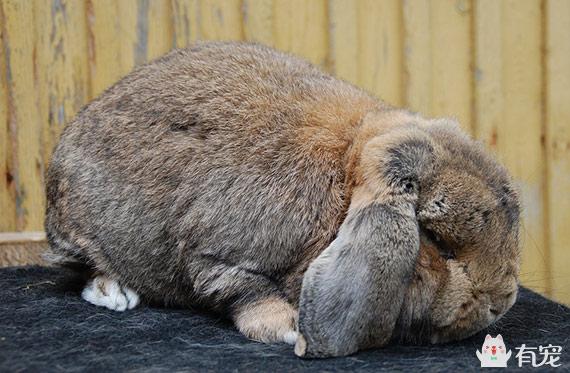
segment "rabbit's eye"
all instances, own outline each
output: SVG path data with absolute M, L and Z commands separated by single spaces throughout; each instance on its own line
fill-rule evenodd
M 455 253 L 450 249 L 449 249 L 445 246 L 438 246 L 440 254 L 441 257 L 447 260 L 454 259 L 456 259 Z
M 414 180 L 410 178 L 403 178 L 401 182 L 405 193 L 413 193 L 417 191 L 417 182 Z
M 422 230 L 427 238 L 433 243 L 434 243 L 438 250 L 441 257 L 446 260 L 456 259 L 455 249 L 450 245 L 446 242 L 436 233 L 432 230 L 422 227 Z

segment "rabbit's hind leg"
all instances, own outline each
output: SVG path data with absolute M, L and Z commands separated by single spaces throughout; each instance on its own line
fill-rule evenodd
M 262 271 L 255 269 L 247 268 L 224 259 L 217 258 L 211 255 L 200 255 L 192 258 L 189 274 L 193 285 L 193 298 L 199 300 L 201 304 L 221 313 L 229 314 L 238 330 L 248 338 L 254 340 L 266 343 L 283 342 L 294 344 L 297 336 L 296 328 L 297 311 L 286 299 L 274 280 L 264 275 Z
M 266 343 L 275 342 L 284 342 L 290 344 L 295 344 L 298 334 L 295 329 L 297 318 L 297 312 L 290 303 L 283 299 L 275 296 L 271 296 L 240 307 L 235 310 L 233 314 L 234 323 L 241 333 L 251 339 Z
M 132 309 L 138 305 L 140 301 L 139 296 L 133 290 L 121 285 L 116 281 L 104 275 L 98 275 L 90 280 L 82 292 L 82 298 L 92 304 L 105 307 L 112 310 L 119 311 L 124 311 L 128 309 Z

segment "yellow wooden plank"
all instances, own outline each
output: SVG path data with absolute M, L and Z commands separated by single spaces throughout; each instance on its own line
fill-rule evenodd
M 15 191 L 13 179 L 12 148 L 12 143 L 10 125 L 10 116 L 13 111 L 14 102 L 9 95 L 8 79 L 11 74 L 6 64 L 9 53 L 9 48 L 10 42 L 7 37 L 5 29 L 5 18 L 2 4 L 0 2 L 0 212 L 0 232 L 5 231 L 12 231 L 16 229 L 16 216 Z
M 21 244 L 41 242 L 46 242 L 46 234 L 42 231 L 30 231 L 28 232 L 0 232 L 0 245 L 17 244 Z
M 48 246 L 45 233 L 42 232 L 0 233 L 0 267 L 28 265 L 48 265 L 42 258 L 42 254 L 47 250 Z
M 329 29 L 330 65 L 331 71 L 338 77 L 355 84 L 359 84 L 359 35 L 358 12 L 357 2 L 349 0 L 331 0 L 329 3 Z
M 117 35 L 120 47 L 119 53 L 121 64 L 121 76 L 131 71 L 134 67 L 167 53 L 173 46 L 172 6 L 170 2 L 162 0 L 122 0 L 115 3 L 118 18 L 114 26 L 121 32 Z
M 471 3 L 467 0 L 442 0 L 430 2 L 431 28 L 432 78 L 432 114 L 436 116 L 449 116 L 456 117 L 463 128 L 470 132 L 472 131 L 472 89 L 471 56 L 472 45 L 471 40 Z
M 327 3 L 323 0 L 276 0 L 274 6 L 274 30 L 275 44 L 279 49 L 284 50 L 303 57 L 316 64 L 322 67 L 327 67 L 328 43 L 328 34 Z
M 550 275 L 548 263 L 548 250 L 544 231 L 543 174 L 544 150 L 541 144 L 541 106 L 540 5 L 532 0 L 508 3 L 491 0 L 479 0 L 474 3 L 475 19 L 474 29 L 475 51 L 474 91 L 475 95 L 475 134 L 504 161 L 520 184 L 523 204 L 523 223 L 521 236 L 523 243 L 523 262 L 521 273 L 522 283 L 547 295 L 550 290 Z
M 523 255 L 522 278 L 524 283 L 542 292 L 549 293 L 548 251 L 544 226 L 545 219 L 544 192 L 545 159 L 542 138 L 542 111 L 541 20 L 540 2 L 532 0 L 509 0 L 501 2 L 503 7 L 502 12 L 502 78 L 504 86 L 504 108 L 503 121 L 497 129 L 497 149 L 501 157 L 519 182 L 523 204 Z
M 39 108 L 43 133 L 43 159 L 46 168 L 52 152 L 65 125 L 81 108 L 88 101 L 89 84 L 87 30 L 85 15 L 86 9 L 84 2 L 66 0 L 60 1 L 54 1 L 36 0 L 34 4 L 36 15 L 36 64 Z
M 117 6 L 115 0 L 97 0 L 88 2 L 87 12 L 88 26 L 91 85 L 90 97 L 96 97 L 106 88 L 116 81 L 120 77 L 122 72 L 120 55 L 119 18 Z
M 570 238 L 570 200 L 567 195 L 570 190 L 570 46 L 568 39 L 570 32 L 570 1 L 564 0 L 548 0 L 546 6 L 547 34 L 546 83 L 547 126 L 546 137 L 548 163 L 548 188 L 547 195 L 549 228 L 548 233 L 550 248 L 550 260 L 552 271 L 552 295 L 556 299 L 570 305 L 570 252 L 569 248 Z
M 173 38 L 172 7 L 170 2 L 165 0 L 144 0 L 142 3 L 148 2 L 146 18 L 146 35 L 143 39 L 147 41 L 147 60 L 153 59 L 165 54 L 174 47 Z M 143 12 L 139 13 L 138 25 L 142 25 L 142 20 Z M 139 38 L 138 42 L 141 42 L 142 30 L 139 33 Z M 139 7 L 141 6 L 139 2 Z
M 37 96 L 35 80 L 37 76 L 34 67 L 34 21 L 33 2 L 12 0 L 6 0 L 1 3 L 3 9 L 4 49 L 6 64 L 8 70 L 9 98 L 12 104 L 9 119 L 12 134 L 13 168 L 13 180 L 16 191 L 16 211 L 17 217 L 16 230 L 37 230 L 43 228 L 43 214 L 45 200 L 43 190 L 43 168 L 41 132 L 42 126 L 37 107 Z
M 181 48 L 185 47 L 196 41 L 198 38 L 199 27 L 198 20 L 199 0 L 172 0 L 172 11 L 173 33 L 174 43 L 176 47 Z
M 210 40 L 242 40 L 244 35 L 242 22 L 241 1 L 237 0 L 200 0 L 200 38 Z
M 432 111 L 432 65 L 431 32 L 430 3 L 429 0 L 416 0 L 403 2 L 404 42 L 404 75 L 405 105 L 411 109 L 426 115 L 430 115 Z
M 382 1 L 370 0 L 360 0 L 358 4 L 358 10 L 359 60 L 359 85 L 363 87 L 382 99 L 393 105 L 402 105 L 404 100 L 403 85 L 403 26 L 401 1 L 395 0 L 386 0 Z
M 258 42 L 271 46 L 275 44 L 274 34 L 273 33 L 274 23 L 273 0 L 244 0 L 243 5 L 243 18 L 244 36 L 246 40 Z
M 503 64 L 502 25 L 502 5 L 500 1 L 492 0 L 479 0 L 474 3 L 475 23 L 474 27 L 475 39 L 475 48 L 474 53 L 475 63 L 474 80 L 475 102 L 475 112 L 474 135 L 483 142 L 490 149 L 496 152 L 498 128 L 502 125 L 504 105 L 504 91 L 502 75 Z
M 118 54 L 120 65 L 120 77 L 130 72 L 136 66 L 145 63 L 148 59 L 148 24 L 149 0 L 123 0 L 114 2 L 117 9 L 117 18 L 115 26 L 119 32 L 114 36 L 118 38 L 119 46 Z
M 173 19 L 173 9 L 171 3 L 166 1 L 146 0 L 92 0 L 88 9 L 89 28 L 90 32 L 92 84 L 92 93 L 95 97 L 104 89 L 132 70 L 134 66 L 142 64 L 167 52 L 174 46 L 173 36 L 174 30 Z M 178 13 L 186 5 L 178 2 L 175 8 Z

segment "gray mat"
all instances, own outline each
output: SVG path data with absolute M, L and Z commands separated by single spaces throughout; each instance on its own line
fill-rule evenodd
M 32 372 L 161 371 L 260 371 L 281 372 L 304 371 L 454 371 L 479 370 L 480 363 L 474 351 L 481 348 L 485 334 L 502 334 L 508 349 L 513 350 L 508 366 L 519 371 L 515 348 L 523 344 L 534 347 L 551 344 L 563 346 L 558 371 L 570 370 L 570 310 L 528 290 L 521 289 L 518 301 L 509 313 L 494 326 L 466 340 L 445 345 L 413 346 L 394 345 L 381 349 L 361 352 L 350 357 L 321 360 L 303 360 L 296 357 L 289 345 L 266 345 L 246 340 L 227 322 L 206 314 L 184 309 L 165 309 L 144 306 L 122 313 L 107 310 L 84 302 L 79 295 L 83 281 L 69 270 L 37 267 L 0 269 L 0 372 Z M 525 364 L 526 369 L 533 370 L 530 364 Z

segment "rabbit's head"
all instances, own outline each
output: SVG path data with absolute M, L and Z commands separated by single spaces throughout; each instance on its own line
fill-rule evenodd
M 301 294 L 299 327 L 301 334 L 296 347 L 297 354 L 303 356 L 335 356 L 349 354 L 359 349 L 382 345 L 391 339 L 446 341 L 467 337 L 494 322 L 512 306 L 516 297 L 520 256 L 518 239 L 519 215 L 518 198 L 507 172 L 475 142 L 462 132 L 453 120 L 427 120 L 401 110 L 367 115 L 361 126 L 362 139 L 353 145 L 354 158 L 352 199 L 348 212 L 336 239 L 311 265 L 305 275 Z
M 467 336 L 474 333 L 500 318 L 514 303 L 516 298 L 520 258 L 519 235 L 519 216 L 520 212 L 518 196 L 506 171 L 479 147 L 456 131 L 449 131 L 444 123 L 437 123 L 428 130 L 445 151 L 441 158 L 438 179 L 426 180 L 424 191 L 420 194 L 417 215 L 420 226 L 428 241 L 449 256 L 446 265 L 449 275 L 439 291 L 431 308 L 432 342 L 443 342 Z

